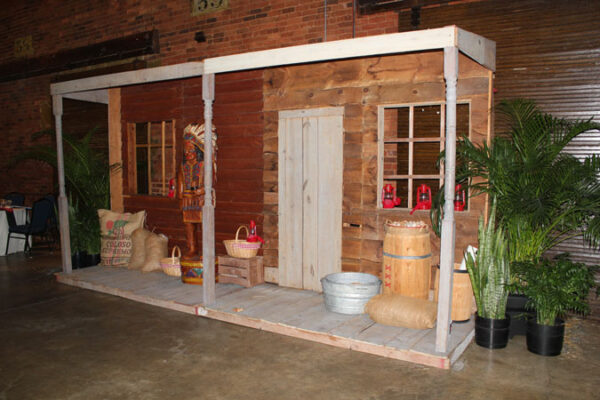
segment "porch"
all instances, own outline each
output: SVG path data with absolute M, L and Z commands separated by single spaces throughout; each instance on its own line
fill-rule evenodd
M 216 302 L 207 307 L 203 303 L 203 286 L 182 284 L 178 279 L 159 273 L 145 273 L 119 268 L 99 266 L 77 270 L 69 273 L 56 273 L 58 282 L 69 285 L 117 296 L 138 302 L 239 325 L 347 349 L 449 370 L 452 363 L 460 357 L 474 336 L 474 320 L 460 324 L 452 323 L 446 352 L 435 352 L 436 329 L 420 330 L 387 326 L 375 323 L 366 315 L 344 315 L 326 311 L 321 294 L 316 292 L 287 288 L 271 284 L 264 284 L 247 289 L 235 284 L 216 284 Z

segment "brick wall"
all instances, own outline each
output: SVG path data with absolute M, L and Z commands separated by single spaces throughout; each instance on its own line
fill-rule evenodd
M 191 15 L 190 1 L 126 0 L 104 0 L 89 2 L 77 0 L 49 0 L 41 2 L 4 2 L 0 25 L 0 64 L 16 61 L 14 54 L 15 40 L 31 35 L 34 57 L 53 54 L 59 51 L 75 48 L 151 29 L 158 29 L 160 33 L 160 54 L 144 57 L 149 65 L 168 65 L 222 55 L 324 41 L 324 0 L 292 1 L 288 0 L 266 1 L 230 1 L 228 10 L 196 16 Z M 0 129 L 4 143 L 0 152 L 0 167 L 7 172 L 9 156 L 28 146 L 31 133 L 54 126 L 51 114 L 49 86 L 55 75 L 43 75 L 38 77 L 0 83 Z M 37 196 L 54 190 L 54 182 L 51 169 L 29 163 L 0 176 L 0 195 L 15 190 L 27 193 L 29 203 Z M 352 1 L 327 0 L 327 40 L 351 38 L 353 33 Z M 394 12 L 367 16 L 356 16 L 356 36 L 362 36 L 397 32 L 397 17 Z M 199 44 L 193 39 L 196 31 L 204 31 L 207 41 Z

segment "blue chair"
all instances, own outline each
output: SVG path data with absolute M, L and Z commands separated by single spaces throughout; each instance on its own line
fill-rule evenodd
M 31 218 L 31 222 L 23 225 L 17 225 L 14 222 L 14 216 L 8 219 L 9 225 L 9 231 L 7 240 L 6 253 L 8 253 L 10 238 L 22 236 L 25 240 L 25 244 L 24 251 L 27 252 L 31 250 L 29 243 L 29 238 L 32 236 L 44 236 L 48 234 L 49 221 L 53 212 L 53 203 L 44 197 L 33 204 Z
M 16 206 L 24 206 L 25 195 L 16 192 L 12 192 L 4 196 L 4 199 L 9 200 L 11 200 L 11 205 Z
M 43 197 L 51 201 L 52 205 L 51 215 L 48 222 L 48 228 L 51 239 L 53 243 L 57 243 L 57 239 L 59 238 L 59 231 L 57 211 L 57 204 L 54 194 L 48 194 Z

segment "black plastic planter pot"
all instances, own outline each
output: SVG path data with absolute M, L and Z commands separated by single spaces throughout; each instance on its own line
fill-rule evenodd
M 510 316 L 511 321 L 509 331 L 509 338 L 512 338 L 517 335 L 521 335 L 525 336 L 527 331 L 527 321 L 529 317 L 533 315 L 533 313 L 525 308 L 528 299 L 525 295 L 509 294 L 506 307 L 506 314 Z
M 88 267 L 95 266 L 99 264 L 101 260 L 100 255 L 101 254 L 86 254 L 85 262 L 85 266 Z
M 71 259 L 72 263 L 72 269 L 78 269 L 86 267 L 87 252 L 83 251 L 77 251 L 79 252 L 72 253 Z
M 97 265 L 100 263 L 100 254 L 89 254 L 84 251 L 79 251 L 81 252 L 76 252 L 72 254 L 71 258 L 72 264 L 72 269 L 77 269 L 84 268 Z
M 510 317 L 507 315 L 505 319 L 494 319 L 482 318 L 477 315 L 475 321 L 475 341 L 479 346 L 491 349 L 498 349 L 506 347 L 508 341 L 510 322 Z
M 528 350 L 533 353 L 544 356 L 556 356 L 561 353 L 564 339 L 564 321 L 561 319 L 556 319 L 555 325 L 540 325 L 536 322 L 535 318 L 531 318 L 527 324 L 527 333 L 526 340 Z

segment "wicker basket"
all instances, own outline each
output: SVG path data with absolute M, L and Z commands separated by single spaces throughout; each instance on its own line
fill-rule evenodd
M 166 257 L 161 259 L 160 262 L 161 267 L 164 273 L 170 276 L 179 277 L 181 276 L 181 267 L 180 262 L 181 252 L 179 246 L 175 245 L 172 250 L 171 257 Z M 176 250 L 178 254 L 176 258 L 175 254 Z
M 260 242 L 247 242 L 246 240 L 242 240 L 238 239 L 239 233 L 243 227 L 246 231 L 246 236 L 248 236 L 248 230 L 246 226 L 242 225 L 236 230 L 235 240 L 225 240 L 223 241 L 226 248 L 227 254 L 232 257 L 241 258 L 251 258 L 256 256 L 259 249 L 261 245 Z

